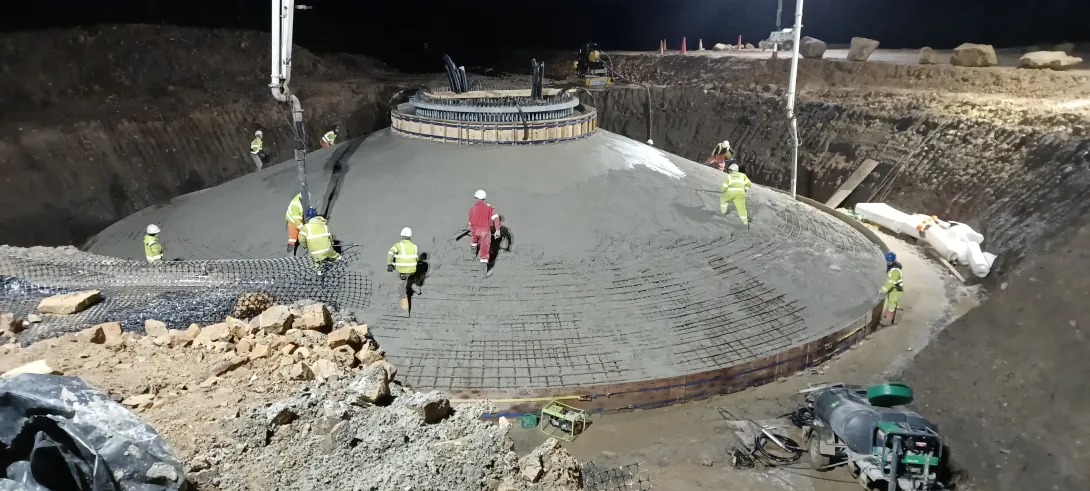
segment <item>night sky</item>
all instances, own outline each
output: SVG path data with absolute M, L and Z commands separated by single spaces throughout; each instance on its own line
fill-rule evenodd
M 298 0 L 315 8 L 296 15 L 296 43 L 315 51 L 345 51 L 378 56 L 389 62 L 418 55 L 426 42 L 432 51 L 449 51 L 454 56 L 486 57 L 494 49 L 515 48 L 576 50 L 583 42 L 596 41 L 606 50 L 652 50 L 663 37 L 675 48 L 683 35 L 691 42 L 702 38 L 707 48 L 716 42 L 736 42 L 739 35 L 752 44 L 766 37 L 775 25 L 776 0 L 555 0 L 548 2 L 482 0 L 385 2 L 353 0 Z M 1000 47 L 1067 41 L 1090 41 L 1090 0 L 806 0 L 803 33 L 833 43 L 847 43 L 853 35 L 878 39 L 884 48 L 950 48 L 964 42 L 988 43 Z M 271 1 L 249 0 L 79 0 L 59 1 L 42 0 L 8 5 L 0 22 L 0 30 L 22 30 L 103 23 L 162 23 L 191 26 L 269 30 Z M 783 27 L 792 25 L 795 0 L 784 0 Z

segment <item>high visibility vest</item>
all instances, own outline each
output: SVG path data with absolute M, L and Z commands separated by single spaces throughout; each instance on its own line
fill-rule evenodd
M 313 259 L 318 260 L 335 256 L 336 252 L 333 249 L 333 240 L 325 219 L 321 217 L 316 217 L 308 221 L 301 231 L 300 237 L 305 236 L 306 244 L 307 248 Z
M 336 137 L 336 133 L 333 131 L 329 131 L 322 137 L 322 141 L 325 142 L 330 145 L 333 145 L 335 141 Z
M 394 244 L 388 252 L 388 264 L 392 264 L 399 273 L 408 274 L 416 272 L 418 260 L 418 251 L 417 246 L 408 239 L 404 239 Z
M 884 287 L 884 291 L 888 293 L 895 289 L 899 291 L 903 291 L 903 282 L 901 268 L 894 267 L 889 270 L 887 276 L 887 281 Z
M 263 148 L 263 142 L 261 137 L 255 137 L 251 144 L 251 153 L 256 154 L 260 152 Z
M 285 217 L 287 222 L 291 223 L 298 229 L 302 229 L 304 212 L 301 200 L 301 194 L 297 194 L 289 204 Z
M 728 174 L 723 183 L 722 188 L 723 192 L 744 193 L 751 187 L 752 183 L 746 175 L 738 171 L 733 171 Z
M 149 263 L 159 263 L 163 262 L 163 247 L 158 240 L 156 235 L 145 234 L 143 241 L 146 257 Z

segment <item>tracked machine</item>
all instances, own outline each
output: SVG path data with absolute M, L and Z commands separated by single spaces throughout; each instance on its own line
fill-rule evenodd
M 814 389 L 808 394 L 803 412 L 809 411 L 806 429 L 811 464 L 817 470 L 826 470 L 839 465 L 846 465 L 862 486 L 867 490 L 908 491 L 926 491 L 942 489 L 937 477 L 943 457 L 943 440 L 932 423 L 913 411 L 900 407 L 913 401 L 911 388 L 901 384 L 884 384 L 868 388 L 839 384 Z
M 586 43 L 580 49 L 578 53 L 578 57 L 574 65 L 578 75 L 586 87 L 603 87 L 612 85 L 613 81 L 609 73 L 609 69 L 603 59 L 603 54 L 599 49 L 597 43 Z

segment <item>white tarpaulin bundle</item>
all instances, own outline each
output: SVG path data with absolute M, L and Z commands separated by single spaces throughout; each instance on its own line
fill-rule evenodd
M 884 203 L 861 203 L 856 205 L 855 211 L 860 217 L 897 233 L 908 235 L 928 242 L 943 257 L 952 263 L 969 265 L 974 275 L 981 278 L 987 276 L 996 257 L 994 254 L 983 252 L 980 245 L 985 237 L 963 223 L 943 221 L 934 216 L 904 213 Z

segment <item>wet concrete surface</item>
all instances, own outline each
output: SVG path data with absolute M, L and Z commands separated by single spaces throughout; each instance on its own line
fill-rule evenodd
M 367 323 L 401 371 L 400 378 L 417 388 L 521 390 L 644 381 L 745 363 L 825 335 L 868 313 L 877 302 L 884 271 L 880 249 L 844 222 L 758 186 L 748 196 L 752 228 L 743 227 L 734 213 L 720 217 L 718 199 L 722 173 L 605 131 L 582 141 L 528 148 L 459 146 L 403 138 L 383 131 L 362 142 L 310 154 L 312 196 L 323 199 L 336 195 L 329 216 L 332 231 L 343 244 L 358 244 L 345 253 L 348 268 L 370 279 L 365 303 L 345 306 Z M 91 242 L 91 252 L 139 259 L 142 230 L 150 222 L 162 227 L 167 259 L 266 258 L 283 256 L 286 236 L 283 212 L 295 191 L 295 165 L 287 162 L 141 212 L 111 226 Z M 517 241 L 511 251 L 499 251 L 489 279 L 482 278 L 466 237 L 457 240 L 477 188 L 484 188 Z M 428 276 L 408 315 L 397 306 L 397 277 L 385 271 L 385 254 L 404 225 L 414 229 L 414 241 L 428 257 Z M 342 158 L 341 165 L 329 165 L 329 158 Z

